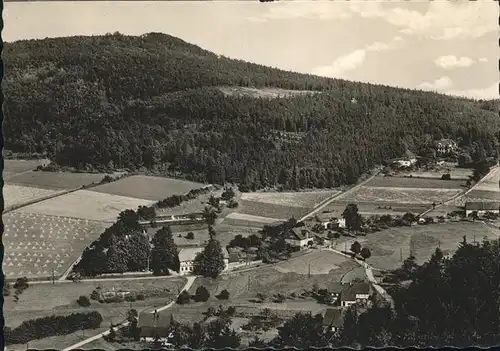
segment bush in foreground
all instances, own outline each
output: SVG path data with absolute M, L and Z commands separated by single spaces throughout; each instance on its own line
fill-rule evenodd
M 96 311 L 82 313 L 75 313 L 65 316 L 51 316 L 25 321 L 20 325 L 13 329 L 6 327 L 4 329 L 4 339 L 6 345 L 19 344 L 25 344 L 30 341 L 58 335 L 67 335 L 80 330 L 89 329 L 95 329 L 99 327 L 103 320 L 102 316 Z
M 179 304 L 186 304 L 190 302 L 191 297 L 189 293 L 187 291 L 183 290 L 179 296 L 177 298 L 176 302 Z
M 220 300 L 225 300 L 229 299 L 230 294 L 229 293 L 227 289 L 225 289 L 221 291 L 216 297 Z
M 86 296 L 82 295 L 78 298 L 77 303 L 82 307 L 87 307 L 91 305 L 90 299 Z
M 204 302 L 208 300 L 210 296 L 210 294 L 208 290 L 203 286 L 199 286 L 196 290 L 195 296 L 194 297 L 195 301 L 200 302 Z

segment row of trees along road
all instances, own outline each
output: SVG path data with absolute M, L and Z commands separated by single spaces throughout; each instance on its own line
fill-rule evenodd
M 154 234 L 151 246 L 147 235 L 143 234 L 142 228 L 139 224 L 139 215 L 131 209 L 121 212 L 116 223 L 106 229 L 100 237 L 84 250 L 81 260 L 75 266 L 72 271 L 82 276 L 94 276 L 106 273 L 121 273 L 129 271 L 135 272 L 150 269 L 156 275 L 168 275 L 172 271 L 179 272 L 180 268 L 178 249 L 169 226 L 162 227 Z M 208 228 L 210 238 L 203 252 L 195 259 L 195 273 L 209 277 L 217 277 L 224 268 L 224 259 L 221 244 L 216 238 L 216 232 L 210 224 Z

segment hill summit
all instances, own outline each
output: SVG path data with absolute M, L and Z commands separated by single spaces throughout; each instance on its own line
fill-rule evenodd
M 364 172 L 385 160 L 402 155 L 408 149 L 418 153 L 436 139 L 449 138 L 459 141 L 462 146 L 485 149 L 486 154 L 497 156 L 499 122 L 498 101 L 477 101 L 431 93 L 301 74 L 223 57 L 169 35 L 152 33 L 141 36 L 127 36 L 117 33 L 112 35 L 20 41 L 4 45 L 4 60 L 7 74 L 4 79 L 5 148 L 16 153 L 47 155 L 56 164 L 86 170 L 105 170 L 124 168 L 183 176 L 189 179 L 214 183 L 235 182 L 252 189 L 278 185 L 290 189 L 335 186 L 352 183 Z

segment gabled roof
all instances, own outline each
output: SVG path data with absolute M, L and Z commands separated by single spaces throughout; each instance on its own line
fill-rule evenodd
M 178 256 L 179 254 L 179 260 L 180 262 L 193 261 L 197 255 L 199 253 L 203 252 L 204 248 L 205 247 L 184 247 L 179 250 Z
M 356 295 L 361 294 L 370 294 L 371 289 L 371 285 L 370 284 L 365 282 L 361 282 L 361 283 L 344 284 L 343 287 L 341 294 L 341 300 L 344 301 L 355 301 L 356 299 Z
M 438 144 L 445 145 L 453 145 L 457 143 L 454 140 L 450 139 L 443 139 L 435 141 L 435 145 L 440 145 Z
M 491 210 L 499 210 L 500 208 L 500 202 L 466 202 L 465 206 L 466 210 L 473 210 L 471 211 L 479 210 L 477 211 L 482 210 L 486 211 Z
M 341 282 L 337 281 L 332 281 L 328 283 L 326 289 L 327 287 L 328 292 L 333 293 L 341 293 L 342 291 L 343 285 Z
M 305 239 L 309 238 L 309 230 L 304 228 L 305 227 L 295 227 L 290 230 L 289 238 L 291 239 L 300 240 L 305 240 Z
M 342 310 L 340 309 L 335 309 L 329 308 L 331 309 L 327 309 L 323 318 L 323 326 L 330 327 L 341 327 L 343 324 L 343 319 Z

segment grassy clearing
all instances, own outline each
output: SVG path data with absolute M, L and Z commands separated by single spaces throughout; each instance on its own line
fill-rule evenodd
M 228 96 L 244 96 L 256 98 L 274 98 L 290 96 L 298 95 L 311 94 L 315 94 L 320 93 L 316 91 L 300 90 L 292 90 L 276 88 L 257 88 L 241 87 L 229 86 L 227 87 L 219 87 L 219 90 L 223 93 Z
M 120 179 L 117 181 L 97 186 L 91 189 L 91 190 L 96 192 L 127 197 L 157 201 L 161 200 L 173 195 L 180 195 L 188 193 L 191 190 L 200 188 L 204 186 L 204 184 L 183 180 L 169 178 L 137 175 Z
M 406 203 L 388 202 L 367 202 L 357 201 L 356 203 L 361 214 L 366 215 L 378 215 L 389 214 L 393 216 L 398 215 L 402 215 L 407 212 L 419 213 L 430 207 L 427 205 Z M 325 219 L 332 217 L 336 217 L 340 218 L 345 208 L 349 203 L 353 203 L 353 201 L 343 200 L 338 200 L 329 204 L 318 216 Z M 330 211 L 324 214 L 323 211 Z
M 12 184 L 37 187 L 44 189 L 64 190 L 65 189 L 75 189 L 85 185 L 90 185 L 94 183 L 99 183 L 105 176 L 105 174 L 77 173 L 53 172 L 46 172 L 38 171 L 36 172 L 29 172 L 10 177 L 8 181 Z
M 340 193 L 340 191 L 318 191 L 314 192 L 260 192 L 242 193 L 241 200 L 257 202 L 281 206 L 286 206 L 304 208 L 312 208 L 324 200 L 330 197 Z
M 259 223 L 262 227 L 262 225 L 271 223 L 279 221 L 283 221 L 287 219 L 285 218 L 274 218 L 258 216 L 241 213 L 234 212 L 225 217 L 225 220 L 228 219 L 240 220 L 250 222 L 254 222 Z
M 239 206 L 236 212 L 240 213 L 255 216 L 274 218 L 284 219 L 288 219 L 292 217 L 298 219 L 306 214 L 311 210 L 309 208 L 275 205 L 253 201 L 239 200 Z
M 379 232 L 370 234 L 365 237 L 356 238 L 363 246 L 369 247 L 372 255 L 367 261 L 370 265 L 380 269 L 394 269 L 400 267 L 402 263 L 401 258 L 401 252 L 403 260 L 409 256 L 411 247 L 418 262 L 422 263 L 428 260 L 437 247 L 441 248 L 445 254 L 454 252 L 465 234 L 468 241 L 481 240 L 486 236 L 491 239 L 500 237 L 500 232 L 482 223 L 462 222 L 456 223 L 445 223 L 422 226 L 416 225 L 409 227 L 392 228 Z M 343 251 L 346 247 L 344 243 L 339 243 L 336 248 Z M 347 243 L 348 250 L 354 238 Z
M 16 211 L 3 215 L 5 229 L 3 240 L 6 250 L 3 265 L 4 272 L 8 279 L 23 276 L 30 278 L 52 277 L 52 269 L 56 277 L 61 275 L 77 258 L 85 247 L 98 237 L 107 225 L 106 223 L 77 219 L 26 213 Z
M 462 188 L 465 184 L 465 182 L 461 180 L 449 180 L 431 179 L 395 177 L 391 177 L 377 176 L 367 183 L 365 185 L 369 187 L 383 187 L 412 188 L 421 189 L 419 188 L 454 189 L 458 189 Z
M 114 195 L 110 195 L 86 190 L 79 190 L 74 192 L 50 199 L 21 208 L 19 211 L 23 212 L 84 219 L 99 221 L 115 221 L 120 212 L 127 209 L 137 209 L 139 205 L 151 205 L 152 201 Z
M 39 188 L 8 184 L 4 184 L 3 190 L 4 202 L 4 208 L 7 209 L 17 206 L 21 205 L 40 199 L 55 195 L 62 191 L 55 190 L 43 189 Z
M 303 275 L 307 275 L 310 267 L 310 273 L 313 275 L 327 275 L 330 271 L 339 269 L 348 259 L 331 251 L 317 251 L 301 257 L 301 259 L 293 259 L 279 264 L 274 267 L 276 270 L 282 273 L 288 273 L 292 272 Z
M 449 173 L 453 180 L 467 180 L 473 174 L 472 169 L 456 168 L 449 169 L 445 169 L 425 171 L 417 171 L 401 174 L 396 177 L 412 176 L 413 177 L 423 178 L 440 179 L 443 174 Z
M 26 320 L 36 318 L 53 315 L 64 315 L 78 312 L 95 310 L 102 314 L 104 320 L 103 325 L 108 328 L 110 322 L 118 323 L 124 320 L 129 309 L 134 308 L 140 311 L 168 304 L 174 298 L 185 283 L 185 278 L 173 278 L 169 279 L 152 279 L 117 281 L 102 281 L 74 283 L 44 284 L 33 284 L 19 296 L 19 302 L 15 303 L 12 296 L 6 297 L 4 307 L 4 314 L 7 326 L 14 327 Z M 89 307 L 80 307 L 76 302 L 79 296 L 84 295 L 89 296 L 94 289 L 99 286 L 107 290 L 114 290 L 124 289 L 130 291 L 163 291 L 168 288 L 163 297 L 148 298 L 144 301 L 112 303 L 101 303 L 93 301 Z
M 446 201 L 460 194 L 463 191 L 459 189 L 415 189 L 405 188 L 373 187 L 363 186 L 341 198 L 344 201 L 350 201 L 355 203 L 363 201 L 364 202 L 384 203 L 419 204 L 430 204 L 434 202 L 438 203 Z
M 16 174 L 25 172 L 33 170 L 40 165 L 43 165 L 49 162 L 47 159 L 40 159 L 38 160 L 4 160 L 4 172 L 8 172 L 11 174 Z

